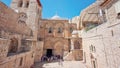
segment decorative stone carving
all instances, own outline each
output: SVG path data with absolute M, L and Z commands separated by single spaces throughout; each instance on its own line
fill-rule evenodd
M 27 16 L 26 13 L 19 13 L 19 16 L 18 23 L 26 23 Z

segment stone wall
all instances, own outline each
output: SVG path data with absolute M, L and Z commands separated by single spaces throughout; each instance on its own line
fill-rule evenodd
M 4 3 L 0 2 L 0 68 L 30 68 L 30 66 L 32 66 L 34 62 L 34 53 L 32 49 L 27 50 L 29 49 L 27 48 L 29 48 L 33 45 L 31 44 L 32 45 L 28 45 L 28 47 L 26 47 L 23 45 L 31 42 L 26 42 L 24 43 L 20 41 L 25 40 L 32 37 L 30 37 L 31 29 L 25 24 L 27 23 L 18 23 L 18 20 L 19 14 L 17 13 L 13 10 L 5 5 Z
M 6 38 L 2 38 L 4 37 L 0 38 L 0 68 L 25 68 L 23 67 L 27 68 L 31 68 L 29 67 L 32 66 L 34 62 L 34 51 L 33 53 L 32 49 L 26 50 L 27 47 L 22 47 L 25 46 L 21 43 L 21 39 L 24 38 L 20 35 L 15 34 L 11 35 L 10 35 Z M 28 48 L 30 45 L 31 48 L 32 44 L 31 42 L 31 45 L 29 44 Z M 11 45 L 13 47 L 11 52 Z M 17 45 L 16 43 L 17 41 Z M 24 49 L 21 49 L 22 48 Z
M 27 53 L 22 53 L 18 55 L 10 56 L 5 59 L 4 62 L 0 62 L 0 68 L 31 68 L 29 67 L 33 65 L 34 58 L 33 60 L 34 54 L 33 56 L 32 52 L 25 52 Z
M 87 32 L 82 33 L 83 43 L 84 59 L 85 60 L 88 67 L 88 68 L 92 68 L 93 66 L 93 65 L 92 61 L 96 61 L 96 66 L 99 68 L 119 68 L 120 59 L 119 61 L 120 55 L 120 40 L 119 35 L 120 37 L 120 30 L 119 32 L 120 26 L 120 21 L 118 20 L 114 21 L 112 21 L 112 24 L 109 22 L 102 24 L 97 27 L 92 29 Z
M 82 61 L 83 59 L 83 50 L 75 49 L 77 50 L 74 50 L 69 53 L 65 56 L 64 55 L 64 60 L 67 61 Z
M 63 52 L 69 52 L 69 50 L 68 39 L 63 38 L 49 37 L 44 39 L 46 40 L 43 42 L 45 42 L 44 45 L 43 50 L 44 48 L 43 54 L 46 55 L 46 50 L 49 49 L 53 49 L 53 55 L 59 55 L 63 56 L 65 53 Z
M 4 60 L 7 56 L 9 46 L 7 45 L 11 42 L 9 40 L 0 38 L 0 62 Z
M 69 27 L 68 20 L 54 20 L 42 19 L 44 20 L 40 20 L 39 25 L 38 37 L 42 38 L 49 37 L 68 37 L 67 33 L 68 34 L 70 34 L 69 31 Z M 59 34 L 58 31 L 59 27 L 61 30 L 61 31 Z M 52 32 L 50 34 L 49 31 L 50 27 Z
M 117 17 L 117 12 L 120 10 L 116 9 L 116 3 L 119 3 L 119 1 L 115 3 L 112 3 L 111 7 L 105 9 L 107 18 L 107 22 L 104 23 L 88 31 L 84 31 L 84 29 L 82 35 L 83 43 L 83 47 L 84 61 L 88 67 L 89 68 L 118 68 L 120 67 L 119 63 L 120 63 L 119 57 L 120 59 L 120 40 L 119 35 L 120 37 L 120 30 L 119 32 L 120 26 L 120 21 Z
M 4 3 L 0 2 L 0 22 L 1 26 L 0 24 L 0 30 L 10 31 L 11 32 L 21 34 L 30 35 L 31 29 L 27 27 L 29 26 L 26 25 L 26 23 L 18 23 L 19 14 L 17 13 L 13 10 L 5 5 Z
M 43 56 L 43 48 L 44 42 L 40 41 L 38 41 L 37 44 L 35 51 L 36 49 L 35 53 L 36 51 L 35 56 L 35 62 L 37 62 L 41 61 L 41 57 Z

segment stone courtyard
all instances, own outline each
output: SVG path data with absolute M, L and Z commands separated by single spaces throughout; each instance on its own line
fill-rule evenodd
M 42 8 L 44 8 L 41 3 L 40 0 L 12 0 L 10 7 L 6 5 L 0 0 L 0 68 L 120 68 L 120 0 L 97 0 L 92 4 L 86 8 L 82 10 L 79 16 L 74 17 L 70 20 L 61 18 L 57 15 L 56 15 L 49 19 L 43 19 L 42 16 Z
M 45 63 L 41 64 L 43 63 L 37 63 L 35 64 L 35 68 L 83 68 L 87 68 L 83 62 L 79 61 L 62 61 L 64 62 L 59 63 L 61 62 L 57 62 Z M 42 66 L 43 67 L 41 67 L 41 66 Z

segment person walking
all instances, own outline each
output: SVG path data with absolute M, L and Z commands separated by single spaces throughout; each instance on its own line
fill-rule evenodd
M 62 59 L 59 59 L 59 65 L 62 66 L 63 66 L 63 62 Z

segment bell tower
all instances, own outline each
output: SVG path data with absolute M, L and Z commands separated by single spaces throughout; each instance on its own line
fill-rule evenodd
M 12 0 L 11 7 L 11 8 L 17 12 L 17 13 L 22 14 L 19 16 L 23 18 L 26 17 L 26 21 L 25 22 L 32 30 L 34 39 L 37 40 L 38 25 L 39 20 L 41 17 L 42 6 L 39 0 Z

